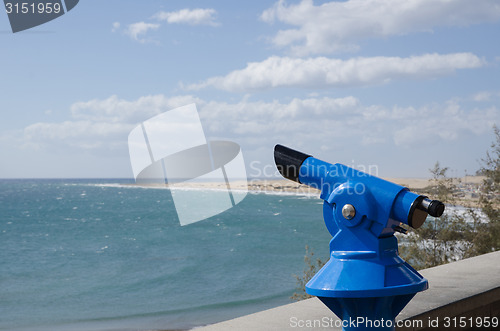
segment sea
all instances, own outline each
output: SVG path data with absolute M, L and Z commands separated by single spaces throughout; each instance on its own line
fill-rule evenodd
M 326 260 L 329 254 L 328 245 L 331 237 L 324 224 L 322 216 L 322 202 L 318 197 L 287 194 L 249 193 L 242 202 L 222 213 L 205 220 L 185 226 L 180 226 L 169 188 L 135 187 L 130 179 L 4 179 L 0 181 L 0 330 L 19 331 L 55 331 L 170 330 L 189 329 L 237 317 L 292 302 L 290 296 L 296 291 L 297 283 L 295 275 L 301 275 L 306 267 L 304 259 L 306 245 L 319 258 Z M 203 208 L 197 204 L 197 195 L 208 194 L 203 190 L 192 190 L 192 208 Z

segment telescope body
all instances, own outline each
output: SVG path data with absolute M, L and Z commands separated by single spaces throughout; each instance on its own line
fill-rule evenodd
M 330 244 L 330 259 L 323 267 L 306 285 L 306 292 L 319 298 L 340 318 L 347 321 L 361 317 L 365 320 L 391 321 L 376 330 L 394 330 L 394 319 L 415 294 L 428 288 L 428 281 L 399 256 L 397 239 L 394 235 L 395 231 L 406 233 L 403 223 L 416 229 L 423 224 L 428 214 L 438 217 L 444 212 L 444 205 L 440 202 L 412 192 L 404 187 L 338 163 L 331 164 L 308 155 L 277 144 L 274 155 L 277 168 L 284 177 L 321 190 L 320 198 L 324 200 L 323 215 L 326 226 L 332 237 Z M 351 330 L 349 322 L 343 330 Z M 354 329 L 371 329 L 363 326 Z
M 396 227 L 403 223 L 416 228 L 420 227 L 428 214 L 417 208 L 423 198 L 404 187 L 338 163 L 333 165 L 310 156 L 302 164 L 299 170 L 299 182 L 321 190 L 320 198 L 329 204 L 349 203 L 355 207 L 355 216 L 346 223 L 341 216 L 343 204 L 334 210 L 339 214 L 337 218 L 348 227 L 358 223 L 365 217 L 375 223 L 371 225 L 370 230 L 376 238 L 392 235 Z

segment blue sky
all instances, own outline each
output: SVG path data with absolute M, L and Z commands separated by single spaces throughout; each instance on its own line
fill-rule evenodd
M 495 0 L 419 0 L 279 1 L 165 1 L 84 0 L 68 13 L 39 27 L 13 34 L 6 14 L 0 15 L 1 64 L 0 178 L 47 177 L 133 177 L 127 147 L 127 134 L 139 123 L 159 113 L 196 102 L 207 138 L 231 140 L 241 144 L 249 175 L 255 176 L 271 162 L 275 143 L 287 145 L 331 162 L 357 166 L 377 166 L 379 175 L 387 177 L 425 177 L 436 161 L 451 168 L 450 176 L 474 172 L 493 139 L 492 125 L 500 123 L 500 3 Z

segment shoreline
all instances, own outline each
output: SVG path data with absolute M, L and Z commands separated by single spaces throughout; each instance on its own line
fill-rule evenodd
M 312 187 L 285 179 L 248 179 L 247 181 L 243 180 L 233 181 L 229 182 L 231 190 L 246 191 L 260 193 L 280 193 L 315 194 L 319 194 L 320 190 Z M 225 190 L 228 188 L 227 183 L 223 182 L 198 182 L 186 181 L 173 184 L 121 184 L 119 185 L 128 186 L 150 188 L 192 189 Z M 413 191 L 424 192 L 433 186 L 432 179 L 426 178 L 381 178 L 408 188 Z M 459 186 L 459 188 L 466 188 L 472 192 L 477 191 L 482 183 L 485 177 L 481 176 L 467 176 L 465 177 L 452 179 L 455 185 Z
M 259 179 L 251 178 L 246 181 L 242 180 L 233 181 L 229 182 L 230 189 L 235 192 L 247 192 L 251 194 L 292 195 L 311 197 L 319 197 L 321 191 L 308 185 L 298 183 L 287 179 Z M 451 178 L 457 190 L 453 193 L 455 200 L 455 205 L 474 208 L 479 206 L 479 190 L 485 178 L 484 176 L 467 176 L 459 178 Z M 125 187 L 148 188 L 182 190 L 203 190 L 226 191 L 228 188 L 228 184 L 224 182 L 202 182 L 186 181 L 173 184 L 156 184 L 152 183 L 136 184 L 119 184 L 117 185 Z M 434 184 L 432 179 L 428 178 L 381 178 L 383 179 L 403 186 L 418 194 L 429 196 L 434 196 L 432 192 Z

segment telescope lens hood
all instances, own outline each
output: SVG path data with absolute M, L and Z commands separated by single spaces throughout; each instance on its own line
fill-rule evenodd
M 280 173 L 283 177 L 300 183 L 299 178 L 299 170 L 302 164 L 305 160 L 312 156 L 303 153 L 278 144 L 275 146 L 274 153 L 274 157 L 277 168 Z

